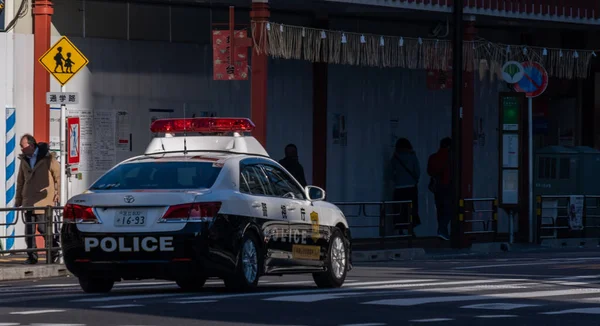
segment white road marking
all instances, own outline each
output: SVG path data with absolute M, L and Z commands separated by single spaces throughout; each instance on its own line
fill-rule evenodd
M 535 298 L 550 297 L 574 295 L 590 293 L 600 293 L 600 288 L 589 289 L 574 289 L 566 290 L 544 291 L 525 292 L 505 293 L 500 293 L 481 295 L 446 296 L 436 297 L 426 297 L 402 299 L 388 299 L 365 302 L 361 304 L 387 305 L 396 306 L 412 306 L 431 303 L 459 302 L 464 301 L 479 301 L 497 299 Z
M 383 323 L 360 323 L 358 324 L 343 324 L 338 326 L 383 326 L 387 324 Z
M 589 279 L 595 279 L 600 278 L 600 275 L 585 275 L 581 276 L 571 276 L 565 277 L 553 278 L 553 280 L 563 280 L 567 281 L 570 280 Z
M 519 317 L 516 315 L 483 315 L 479 316 L 474 316 L 477 318 L 508 318 Z
M 197 300 L 195 301 L 171 301 L 168 303 L 181 304 L 189 304 L 202 303 L 206 303 L 219 302 L 216 300 Z
M 84 326 L 87 324 L 66 324 L 48 323 L 31 323 L 33 324 L 29 324 L 29 326 Z
M 256 297 L 260 296 L 279 295 L 307 294 L 326 293 L 356 291 L 356 287 L 360 289 L 359 285 L 367 285 L 387 283 L 408 283 L 415 282 L 434 281 L 436 280 L 422 279 L 409 279 L 405 280 L 385 281 L 368 282 L 364 282 L 349 284 L 340 289 L 317 289 L 282 291 L 268 291 L 251 293 L 231 294 L 213 295 L 192 297 L 188 297 L 186 301 L 191 300 L 206 300 L 234 298 Z
M 344 284 L 343 287 L 354 287 L 369 286 L 380 285 L 397 284 L 410 283 L 427 282 L 440 281 L 437 279 L 405 279 L 401 280 L 395 280 L 383 281 L 361 282 L 357 282 L 349 284 Z
M 499 310 L 511 310 L 521 308 L 541 306 L 542 305 L 532 304 L 522 304 L 502 303 L 488 303 L 484 304 L 478 304 L 463 306 L 459 308 L 468 309 L 478 309 Z
M 0 326 L 16 326 L 20 325 L 20 323 L 0 323 Z
M 387 294 L 397 294 L 399 291 L 380 291 L 376 292 L 355 292 L 319 293 L 315 293 L 300 295 L 294 295 L 280 296 L 263 299 L 265 301 L 299 302 L 312 302 L 335 299 L 343 297 L 360 295 L 369 296 Z M 361 290 L 366 289 L 375 289 L 392 288 L 396 289 L 417 287 L 472 284 L 483 283 L 489 283 L 502 282 L 505 280 L 475 280 L 471 281 L 461 281 L 451 282 L 429 283 L 403 284 L 392 284 L 388 286 L 362 287 L 356 288 Z M 413 291 L 424 292 L 455 292 L 478 291 L 483 291 L 491 288 L 496 289 L 501 288 L 505 289 L 518 288 L 526 288 L 519 285 L 487 285 L 482 285 L 469 287 L 449 288 L 442 287 L 419 289 Z
M 426 319 L 414 320 L 410 320 L 410 322 L 434 322 L 447 321 L 451 321 L 454 319 L 448 318 L 434 318 L 430 319 Z
M 154 298 L 167 297 L 180 296 L 180 293 L 175 293 L 173 294 L 157 294 L 137 295 L 115 296 L 82 299 L 72 300 L 69 302 L 105 302 L 123 300 L 130 300 L 143 299 Z
M 600 314 L 600 308 L 596 307 L 594 308 L 582 308 L 572 309 L 559 311 L 549 312 L 544 312 L 539 314 L 542 314 L 548 315 L 569 314 L 576 314 L 574 313 L 583 314 Z
M 327 300 L 359 295 L 364 294 L 369 294 L 366 292 L 347 292 L 343 293 L 335 293 L 327 294 L 329 293 L 314 294 L 291 296 L 280 296 L 272 298 L 262 299 L 265 301 L 270 301 L 293 302 L 313 302 Z
M 471 266 L 455 267 L 452 269 L 456 270 L 479 269 L 485 268 L 508 267 L 521 266 L 544 265 L 556 265 L 561 263 L 566 264 L 576 262 L 591 261 L 600 260 L 600 258 L 596 257 L 589 257 L 585 258 L 561 259 L 559 261 L 555 260 L 553 261 L 535 262 L 521 263 L 503 264 L 485 265 Z
M 482 279 L 478 280 L 456 281 L 434 283 L 428 282 L 430 283 L 405 284 L 400 287 L 418 287 L 434 285 L 456 285 L 479 284 L 499 283 L 504 282 L 511 282 L 526 281 L 526 279 Z M 375 289 L 394 288 L 398 285 L 391 283 L 378 286 L 365 286 L 359 288 L 361 289 Z M 429 280 L 422 280 L 425 281 L 431 281 Z M 439 281 L 437 280 L 430 280 L 433 281 Z
M 142 307 L 145 305 L 133 304 L 124 304 L 120 305 L 113 305 L 95 306 L 91 308 L 106 309 L 122 308 L 137 307 Z
M 28 311 L 12 312 L 9 314 L 16 315 L 22 315 L 39 314 L 50 313 L 61 312 L 65 312 L 65 310 L 35 310 L 33 311 Z

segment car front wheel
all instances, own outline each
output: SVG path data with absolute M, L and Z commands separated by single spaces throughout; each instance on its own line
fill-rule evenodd
M 252 234 L 246 234 L 243 239 L 238 258 L 236 269 L 233 274 L 225 278 L 225 286 L 230 289 L 237 290 L 250 290 L 256 288 L 260 277 L 262 260 L 260 247 L 256 236 Z
M 335 228 L 331 237 L 328 253 L 326 260 L 326 272 L 313 273 L 313 278 L 317 286 L 321 288 L 337 288 L 342 286 L 345 280 L 347 274 L 349 258 L 349 251 L 347 242 L 338 228 Z

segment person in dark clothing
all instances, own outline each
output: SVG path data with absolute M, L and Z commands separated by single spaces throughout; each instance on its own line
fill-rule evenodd
M 278 162 L 304 187 L 308 186 L 306 181 L 304 170 L 298 159 L 298 151 L 296 145 L 292 144 L 288 144 L 285 148 L 285 157 Z
M 412 218 L 412 228 L 418 227 L 421 223 L 419 212 L 419 199 L 418 188 L 421 172 L 418 159 L 412 145 L 408 139 L 401 138 L 396 142 L 395 151 L 389 163 L 390 171 L 390 177 L 394 187 L 393 197 L 393 201 L 412 201 L 412 208 L 411 212 Z M 408 216 L 409 207 L 405 205 L 399 204 L 395 211 L 399 214 L 393 223 L 397 224 L 406 223 L 410 220 Z M 399 227 L 396 229 L 403 229 L 408 227 Z M 414 230 L 412 235 L 414 236 Z
M 452 139 L 447 137 L 440 141 L 440 149 L 429 157 L 427 171 L 431 179 L 429 184 L 429 188 L 434 194 L 437 213 L 438 225 L 438 237 L 445 240 L 449 240 L 448 226 L 451 220 L 452 208 L 451 168 L 451 154 L 450 154 Z

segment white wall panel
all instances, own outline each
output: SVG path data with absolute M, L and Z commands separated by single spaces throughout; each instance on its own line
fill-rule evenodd
M 476 136 L 474 146 L 473 196 L 476 198 L 493 197 L 497 197 L 498 195 L 499 132 L 499 92 L 508 91 L 505 83 L 496 79 L 490 81 L 489 74 L 482 79 L 476 73 L 475 84 L 475 124 L 474 128 Z M 498 227 L 500 232 L 507 232 L 508 228 L 508 224 L 507 215 L 501 210 L 498 211 Z M 481 209 L 489 209 L 489 203 L 482 203 L 475 206 Z M 475 219 L 482 218 L 486 219 L 490 217 L 489 213 L 482 213 L 482 216 L 474 216 Z M 474 225 L 474 230 L 482 230 L 482 224 Z
M 447 90 L 430 91 L 426 87 L 426 76 L 424 71 L 396 69 L 380 69 L 333 65 L 329 67 L 328 109 L 329 113 L 328 167 L 327 189 L 329 201 L 379 201 L 392 199 L 392 189 L 384 186 L 384 167 L 390 160 L 395 142 L 392 138 L 390 119 L 398 119 L 396 137 L 405 137 L 410 140 L 416 152 L 421 168 L 419 190 L 420 212 L 422 223 L 415 231 L 419 236 L 435 234 L 437 226 L 433 196 L 427 189 L 429 178 L 426 173 L 428 157 L 438 149 L 440 139 L 451 135 L 451 92 Z M 347 121 L 347 146 L 332 143 L 333 114 L 345 114 Z
M 13 50 L 14 57 L 10 58 L 6 63 L 13 64 L 13 71 L 14 75 L 12 78 L 14 88 L 10 89 L 12 92 L 12 101 L 16 109 L 16 136 L 17 144 L 16 155 L 20 154 L 20 148 L 18 144 L 20 137 L 26 133 L 34 133 L 33 126 L 33 64 L 34 60 L 33 55 L 33 35 L 27 34 L 0 34 L 0 37 L 14 37 Z M 15 249 L 19 249 L 26 248 L 24 238 L 15 238 Z M 24 225 L 20 220 L 15 228 L 15 235 L 24 235 Z M 16 171 L 18 171 L 20 165 L 18 158 L 16 161 Z
M 274 159 L 278 160 L 284 157 L 284 147 L 290 143 L 294 143 L 298 148 L 300 162 L 304 168 L 306 179 L 309 185 L 312 181 L 312 168 L 313 98 L 312 65 L 309 61 L 287 60 L 270 60 L 269 68 L 268 101 L 267 142 L 267 150 Z

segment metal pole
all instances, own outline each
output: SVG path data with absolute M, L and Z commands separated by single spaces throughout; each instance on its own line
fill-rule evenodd
M 461 168 L 462 164 L 461 159 L 462 152 L 461 147 L 462 129 L 461 131 L 462 117 L 462 89 L 463 43 L 463 0 L 455 0 L 453 10 L 454 31 L 453 38 L 453 70 L 452 119 L 452 155 L 451 153 L 452 165 L 453 205 L 452 233 L 451 231 L 453 247 L 460 247 L 460 234 L 458 218 L 458 205 L 461 193 Z
M 60 193 L 60 206 L 64 206 L 64 203 L 66 203 L 66 186 L 66 163 L 67 159 L 66 138 L 66 105 L 62 104 L 61 106 L 60 125 L 60 180 L 61 184 Z M 66 87 L 62 85 L 61 89 L 61 93 L 65 92 Z
M 528 209 L 529 219 L 529 242 L 533 244 L 533 236 L 534 218 L 533 220 L 534 213 L 533 204 L 534 200 L 533 195 L 533 133 L 532 129 L 533 125 L 532 120 L 532 99 L 530 96 L 528 99 L 528 150 L 529 155 L 528 159 L 529 165 L 528 163 L 529 173 L 528 172 L 529 179 L 528 183 L 529 197 L 529 205 Z

